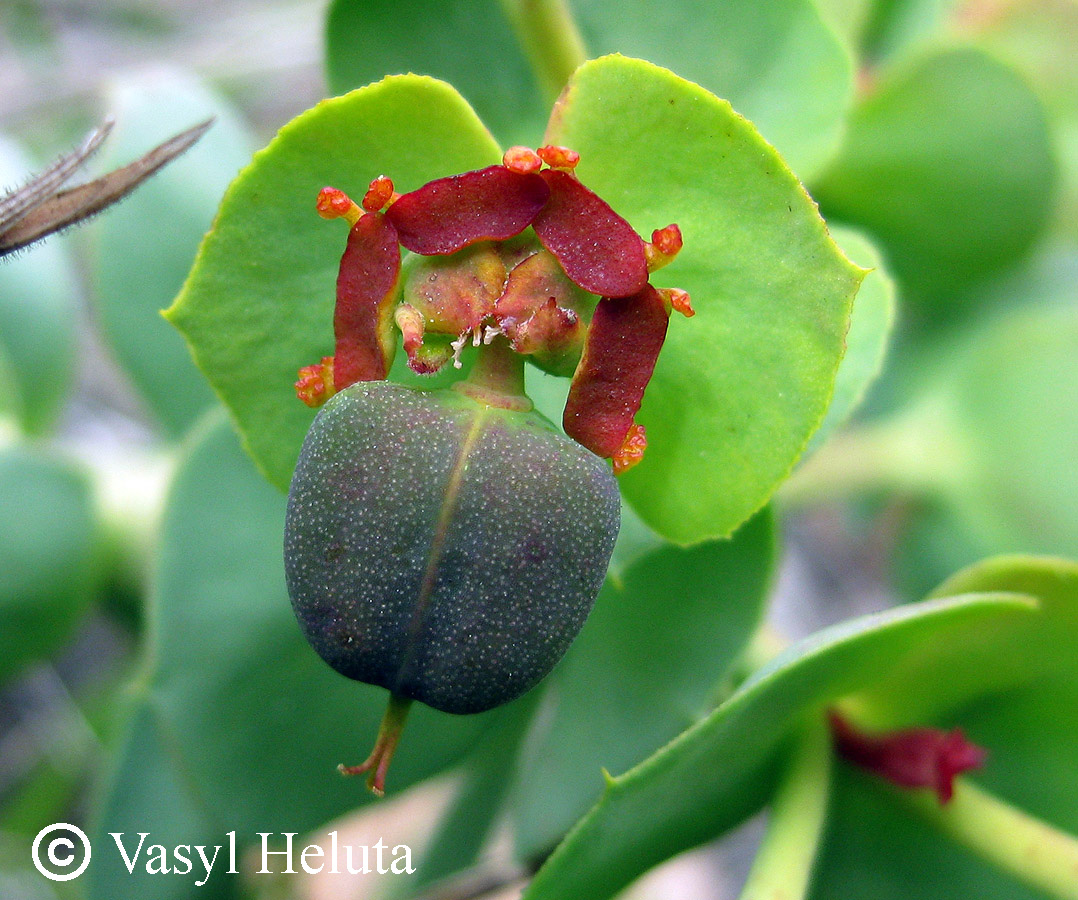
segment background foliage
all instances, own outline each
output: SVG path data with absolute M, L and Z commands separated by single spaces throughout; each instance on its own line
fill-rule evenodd
M 772 881 L 802 897 L 1063 897 L 1005 859 L 1020 830 L 975 853 L 960 824 L 980 793 L 959 794 L 952 814 L 914 803 L 831 757 L 819 725 L 822 708 L 838 702 L 868 727 L 961 726 L 991 754 L 969 784 L 1063 832 L 1078 832 L 1078 664 L 1078 551 L 1078 418 L 1073 401 L 1078 362 L 1078 7 L 1070 0 L 790 0 L 611 4 L 570 0 L 578 46 L 590 59 L 617 52 L 673 70 L 611 57 L 583 68 L 548 134 L 582 151 L 581 173 L 642 231 L 678 220 L 687 250 L 659 281 L 690 289 L 701 315 L 675 324 L 641 416 L 655 440 L 646 462 L 626 478 L 623 531 L 595 611 L 567 657 L 537 691 L 504 708 L 470 719 L 417 710 L 390 779 L 412 811 L 417 876 L 346 885 L 242 875 L 195 888 L 184 878 L 131 876 L 104 852 L 76 884 L 47 884 L 29 867 L 28 842 L 46 823 L 77 820 L 102 844 L 110 831 L 150 831 L 160 843 L 219 843 L 223 834 L 384 827 L 386 813 L 333 770 L 367 744 L 384 701 L 379 691 L 339 679 L 303 644 L 286 599 L 280 557 L 283 493 L 310 412 L 290 398 L 294 370 L 328 352 L 328 313 L 343 230 L 313 215 L 313 193 L 330 182 L 355 192 L 383 170 L 405 191 L 432 177 L 492 162 L 508 143 L 539 143 L 560 84 L 514 24 L 515 3 L 348 0 L 219 6 L 19 1 L 0 11 L 0 184 L 17 184 L 105 113 L 118 121 L 96 170 L 124 163 L 165 136 L 213 114 L 218 122 L 189 154 L 86 228 L 0 263 L 0 895 L 23 898 L 413 896 L 472 867 L 530 898 L 610 897 L 680 851 L 715 840 L 770 806 L 764 851 L 784 827 L 820 856 L 808 887 L 797 855 L 761 852 L 743 896 Z M 709 875 L 701 897 L 736 896 L 753 856 L 757 831 L 692 863 Z M 541 409 L 555 411 L 566 384 L 532 371 L 528 386 Z M 316 101 L 405 71 L 436 78 L 398 79 L 300 113 Z M 789 770 L 809 794 L 788 804 Z M 846 258 L 823 232 L 806 189 Z M 112 78 L 90 77 L 108 59 Z

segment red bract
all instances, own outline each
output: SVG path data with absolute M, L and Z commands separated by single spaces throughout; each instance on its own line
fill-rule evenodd
M 954 778 L 966 771 L 982 766 L 987 755 L 984 749 L 968 741 L 959 728 L 948 732 L 934 728 L 912 728 L 879 735 L 868 735 L 857 729 L 839 714 L 831 712 L 830 721 L 837 751 L 845 759 L 902 787 L 913 788 L 930 788 L 936 792 L 941 804 L 952 799 Z
M 539 174 L 550 188 L 550 197 L 532 223 L 542 245 L 556 257 L 571 280 L 587 292 L 606 297 L 628 297 L 641 291 L 648 279 L 648 267 L 644 242 L 625 219 L 618 215 L 608 204 L 568 172 L 548 168 Z
M 567 434 L 601 457 L 618 459 L 622 449 L 631 450 L 626 441 L 632 438 L 632 456 L 638 459 L 642 452 L 639 435 L 630 431 L 666 335 L 669 311 L 660 293 L 649 284 L 631 297 L 619 299 L 602 299 L 597 306 L 587 335 L 583 354 L 574 374 L 563 417 L 563 425 Z
M 515 172 L 501 164 L 433 181 L 399 198 L 388 208 L 386 215 L 398 231 L 400 243 L 409 250 L 424 255 L 448 255 L 481 240 L 505 240 L 520 234 L 533 220 L 548 198 L 549 189 L 540 174 Z
M 358 381 L 382 380 L 387 376 L 395 342 L 392 330 L 393 307 L 401 261 L 396 228 L 381 214 L 369 213 L 362 216 L 350 230 L 339 270 L 334 318 L 335 348 L 333 376 L 337 392 Z

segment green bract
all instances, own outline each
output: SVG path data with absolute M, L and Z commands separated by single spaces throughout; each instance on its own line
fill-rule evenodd
M 674 324 L 641 413 L 650 443 L 646 464 L 624 479 L 627 496 L 652 528 L 680 544 L 727 535 L 763 504 L 790 469 L 827 409 L 860 275 L 831 242 L 812 202 L 775 152 L 722 100 L 656 66 L 620 57 L 607 57 L 582 66 L 556 110 L 546 138 L 581 151 L 580 176 L 640 230 L 671 221 L 681 224 L 686 247 L 659 281 L 688 288 L 699 315 Z M 311 416 L 291 395 L 297 367 L 330 352 L 334 277 L 342 236 L 313 213 L 318 188 L 328 183 L 359 196 L 374 176 L 387 173 L 404 192 L 433 178 L 497 162 L 499 149 L 452 88 L 428 78 L 401 75 L 322 104 L 288 124 L 232 185 L 184 290 L 167 315 L 187 336 L 203 371 L 230 408 L 256 461 L 276 485 L 285 487 Z

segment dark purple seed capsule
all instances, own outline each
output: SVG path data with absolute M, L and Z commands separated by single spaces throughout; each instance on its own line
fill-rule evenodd
M 295 612 L 310 644 L 332 667 L 348 677 L 388 688 L 395 697 L 413 699 L 451 713 L 476 713 L 513 700 L 541 680 L 566 651 L 585 620 L 604 578 L 619 524 L 619 494 L 608 464 L 556 431 L 537 414 L 485 407 L 454 391 L 419 392 L 389 382 L 363 382 L 333 397 L 320 411 L 303 446 L 290 491 L 285 536 L 286 577 Z

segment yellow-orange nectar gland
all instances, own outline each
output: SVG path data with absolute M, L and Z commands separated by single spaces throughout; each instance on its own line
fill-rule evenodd
M 645 243 L 645 253 L 649 273 L 658 270 L 671 262 L 681 250 L 683 245 L 683 240 L 679 226 L 673 223 L 664 228 L 653 231 L 651 243 Z
M 689 293 L 679 288 L 660 288 L 659 292 L 670 307 L 670 308 L 688 318 L 693 317 L 696 313 L 691 304 L 691 299 Z
M 380 175 L 371 181 L 362 201 L 362 209 L 372 213 L 380 211 L 399 195 L 395 194 L 393 181 L 388 176 Z
M 581 156 L 578 152 L 566 147 L 557 145 L 545 145 L 536 151 L 538 156 L 550 167 L 569 171 L 575 168 L 579 162 Z
M 515 146 L 508 149 L 503 156 L 502 162 L 505 167 L 520 174 L 531 174 L 539 171 L 543 164 L 543 160 L 536 151 L 524 146 Z
M 321 189 L 316 200 L 316 210 L 323 219 L 345 218 L 350 226 L 354 226 L 363 214 L 363 210 L 343 191 L 328 186 Z
M 642 460 L 647 446 L 646 433 L 644 427 L 634 422 L 630 427 L 621 445 L 612 458 L 614 475 L 619 475 L 635 466 Z
M 333 372 L 334 356 L 322 357 L 321 363 L 302 367 L 298 373 L 299 377 L 295 384 L 296 396 L 310 408 L 317 408 L 323 405 L 336 391 L 333 379 Z

